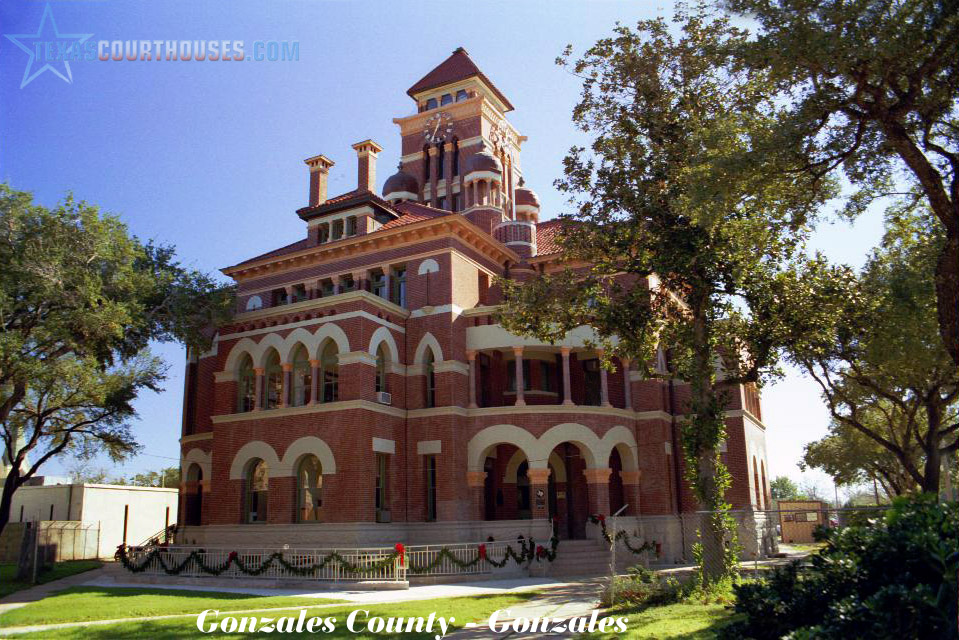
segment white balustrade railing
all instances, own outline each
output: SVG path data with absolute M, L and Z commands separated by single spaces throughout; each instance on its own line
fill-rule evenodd
M 522 552 L 518 542 L 459 543 L 444 545 L 422 545 L 405 547 L 402 564 L 394 547 L 355 548 L 348 549 L 330 548 L 307 549 L 243 548 L 238 549 L 182 546 L 149 546 L 128 548 L 126 554 L 128 562 L 146 575 L 176 575 L 186 577 L 201 577 L 316 580 L 321 581 L 406 581 L 408 576 L 436 576 L 486 574 L 497 568 L 485 559 L 480 558 L 479 545 L 485 545 L 486 556 L 500 565 L 510 544 L 517 554 Z M 504 568 L 515 567 L 515 560 L 510 558 Z M 273 554 L 281 554 L 270 563 Z M 342 561 L 331 557 L 335 553 Z

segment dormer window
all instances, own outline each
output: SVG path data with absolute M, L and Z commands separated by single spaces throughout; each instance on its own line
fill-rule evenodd
M 293 287 L 292 296 L 291 302 L 294 303 L 302 301 L 307 299 L 307 295 L 306 288 L 304 284 L 298 284 Z
M 344 233 L 344 221 L 341 219 L 333 221 L 332 226 L 332 240 L 338 240 L 342 238 Z
M 426 109 L 429 110 L 437 108 L 437 102 L 436 98 L 431 98 L 427 100 L 426 105 Z
M 456 102 L 462 101 L 468 99 L 468 95 L 466 90 L 465 89 L 461 89 L 456 92 Z
M 346 236 L 355 236 L 357 233 L 357 220 L 356 216 L 350 216 L 346 218 Z
M 354 279 L 352 274 L 346 274 L 342 276 L 341 275 L 339 283 L 340 284 L 339 288 L 340 292 L 347 292 L 352 291 L 356 289 L 356 283 Z
M 449 104 L 453 102 L 453 98 L 451 94 L 444 94 L 441 98 L 440 104 L 445 105 Z
M 335 290 L 333 281 L 329 278 L 321 280 L 320 284 L 321 296 L 326 297 L 334 295 Z
M 325 243 L 329 241 L 330 237 L 330 228 L 328 223 L 323 223 L 319 225 L 318 242 L 321 243 Z

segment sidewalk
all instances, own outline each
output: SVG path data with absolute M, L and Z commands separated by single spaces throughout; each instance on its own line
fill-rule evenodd
M 213 589 L 200 586 L 165 586 L 137 584 L 123 584 L 104 576 L 105 572 L 101 569 L 53 582 L 12 594 L 0 602 L 0 612 L 28 604 L 54 592 L 72 586 L 97 586 L 115 588 L 141 588 L 244 593 L 254 595 L 292 596 L 341 599 L 358 604 L 378 604 L 536 590 L 543 590 L 545 595 L 532 601 L 510 608 L 510 619 L 520 617 L 542 617 L 563 618 L 589 614 L 596 605 L 602 589 L 601 580 L 588 579 L 571 582 L 561 582 L 547 578 L 523 578 L 462 584 L 433 585 L 415 586 L 403 591 L 378 591 L 332 590 L 314 591 L 270 589 L 250 587 L 220 588 Z M 9 635 L 77 627 L 110 625 L 126 622 L 195 618 L 196 613 L 120 619 L 74 622 L 4 628 L 2 633 Z M 448 637 L 467 638 L 490 637 L 489 627 L 485 623 L 473 629 L 463 630 Z M 287 607 L 230 611 L 231 615 L 303 608 L 299 607 Z M 348 606 L 347 603 L 317 604 L 310 610 Z M 537 637 L 531 636 L 509 636 L 513 638 Z

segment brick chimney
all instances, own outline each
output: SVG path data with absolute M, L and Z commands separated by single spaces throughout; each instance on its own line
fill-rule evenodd
M 358 158 L 358 180 L 357 189 L 361 191 L 368 191 L 375 192 L 376 186 L 376 160 L 378 153 L 382 151 L 382 147 L 372 140 L 368 139 L 351 146 L 356 150 Z
M 309 191 L 309 206 L 313 207 L 324 203 L 327 199 L 327 191 L 329 170 L 335 163 L 323 155 L 318 155 L 304 160 L 305 164 L 309 167 L 310 174 Z

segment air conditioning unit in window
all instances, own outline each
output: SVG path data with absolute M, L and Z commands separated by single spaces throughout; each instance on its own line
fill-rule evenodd
M 391 405 L 391 394 L 388 392 L 376 392 L 376 402 L 387 405 Z

